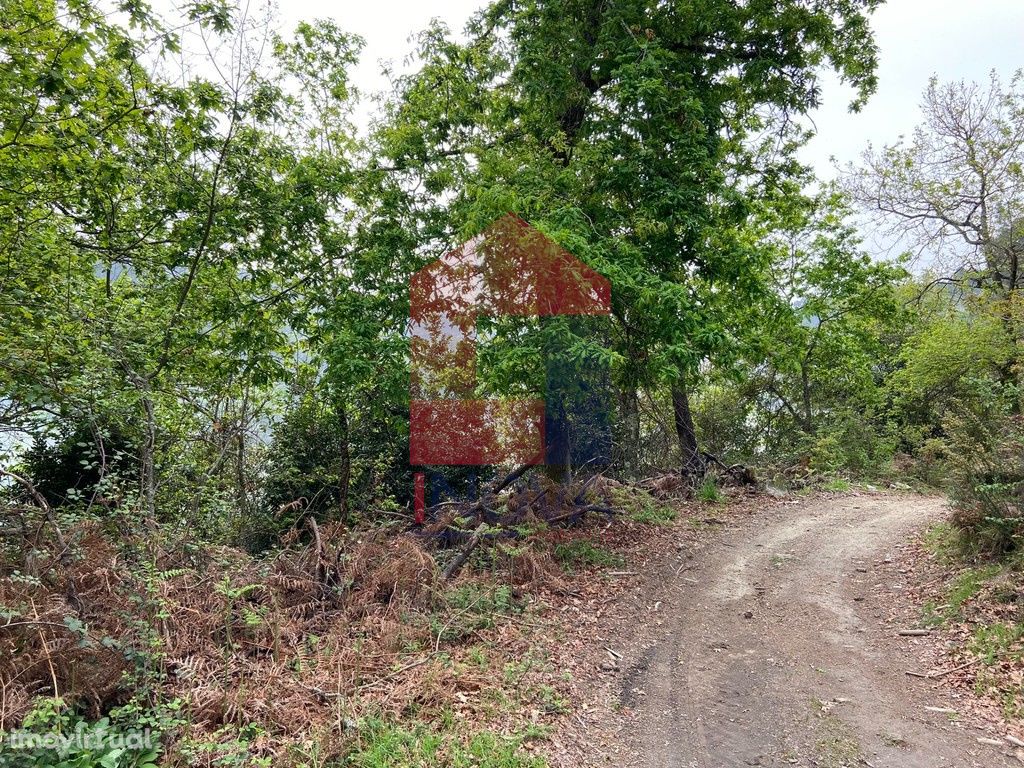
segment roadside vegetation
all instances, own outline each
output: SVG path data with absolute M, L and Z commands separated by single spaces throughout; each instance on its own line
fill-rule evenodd
M 352 117 L 362 98 L 349 81 L 364 42 L 332 21 L 312 20 L 291 31 L 230 1 L 186 2 L 166 19 L 143 2 L 0 0 L 0 664 L 0 734 L 102 732 L 105 746 L 58 754 L 47 745 L 1 753 L 4 765 L 124 768 L 159 766 L 459 766 L 540 768 L 533 746 L 567 710 L 562 678 L 544 655 L 545 609 L 573 597 L 575 582 L 627 566 L 609 537 L 658 537 L 679 519 L 712 526 L 718 508 L 746 492 L 848 491 L 856 485 L 948 491 L 955 511 L 941 550 L 969 565 L 933 617 L 950 621 L 982 603 L 1004 607 L 969 640 L 986 668 L 1020 662 L 1021 539 L 1024 534 L 1024 79 L 926 85 L 920 129 L 900 145 L 871 149 L 834 184 L 822 184 L 796 160 L 827 69 L 854 87 L 854 110 L 875 90 L 877 53 L 867 20 L 875 0 L 662 3 L 541 0 L 484 3 L 461 37 L 435 22 L 414 39 L 410 70 L 396 72 L 368 130 L 357 130 Z M 611 282 L 608 316 L 481 317 L 472 381 L 458 365 L 436 381 L 411 376 L 411 276 L 511 211 Z M 410 466 L 409 405 L 432 386 L 445 397 L 543 400 L 563 439 L 542 466 Z M 869 255 L 859 236 L 868 227 L 911 248 L 892 260 Z M 150 730 L 146 748 L 110 748 L 111 736 Z M 428 474 L 425 504 L 417 510 L 416 473 Z
M 922 607 L 922 626 L 940 632 L 947 647 L 934 674 L 940 674 L 944 682 L 980 697 L 988 706 L 984 719 L 999 719 L 1019 724 L 1024 714 L 1024 688 L 1021 683 L 1024 672 L 1024 611 L 1022 607 L 1021 586 L 1024 575 L 1024 557 L 1018 550 L 995 558 L 971 541 L 971 535 L 953 525 L 940 524 L 928 531 L 921 541 L 922 577 L 925 585 L 919 596 Z

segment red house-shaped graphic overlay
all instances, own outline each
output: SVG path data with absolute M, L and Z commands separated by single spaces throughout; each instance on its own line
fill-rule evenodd
M 540 464 L 544 459 L 544 400 L 507 399 L 493 400 L 475 399 L 476 323 L 479 316 L 609 315 L 610 311 L 610 282 L 514 214 L 497 219 L 485 232 L 418 271 L 410 283 L 411 391 L 410 420 L 410 458 L 412 465 L 485 465 L 508 462 Z

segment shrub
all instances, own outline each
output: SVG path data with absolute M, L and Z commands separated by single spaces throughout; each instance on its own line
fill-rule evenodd
M 755 453 L 759 437 L 759 429 L 751 419 L 752 403 L 750 388 L 727 382 L 717 382 L 708 385 L 699 392 L 694 400 L 693 416 L 700 441 L 705 450 L 728 462 L 746 460 Z
M 19 731 L 8 733 L 0 731 L 0 750 L 3 754 L 2 764 L 11 768 L 35 768 L 39 766 L 56 766 L 60 768 L 156 768 L 160 749 L 155 734 L 128 730 L 105 717 L 90 723 L 65 707 L 61 699 L 45 698 L 38 701 L 34 709 L 26 715 Z
M 347 449 L 343 442 L 346 438 L 345 431 L 339 427 L 339 418 L 331 407 L 312 395 L 304 395 L 274 429 L 271 453 L 276 457 L 272 470 L 266 484 L 267 503 L 272 510 L 278 510 L 300 499 L 305 502 L 299 512 L 306 509 L 319 516 L 327 516 L 340 510 L 345 500 L 343 496 L 342 457 Z M 289 510 L 278 516 L 289 521 L 296 516 L 296 512 Z
M 822 474 L 830 474 L 839 470 L 844 464 L 844 452 L 838 436 L 829 432 L 818 437 L 811 442 L 808 453 L 810 467 L 814 472 Z
M 930 486 L 939 487 L 943 486 L 947 479 L 947 470 L 949 455 L 948 447 L 945 441 L 939 438 L 929 438 L 922 443 L 916 453 L 916 459 L 911 470 L 914 476 Z
M 98 502 L 96 509 L 117 504 L 124 492 L 120 487 L 122 478 L 135 476 L 138 470 L 135 445 L 120 430 L 81 423 L 66 433 L 50 439 L 38 437 L 23 458 L 23 471 L 50 505 L 55 507 L 81 499 L 95 498 Z
M 1019 396 L 1014 386 L 989 384 L 979 384 L 979 396 L 962 409 L 962 414 L 948 421 L 949 441 L 950 493 L 954 508 L 953 523 L 961 529 L 971 547 L 985 554 L 1000 555 L 1019 549 L 1024 530 L 1024 419 L 1019 412 Z

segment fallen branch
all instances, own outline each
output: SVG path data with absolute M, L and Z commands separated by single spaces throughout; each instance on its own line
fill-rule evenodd
M 387 682 L 404 673 L 427 663 L 437 656 L 437 653 L 431 653 L 426 656 L 399 668 L 382 677 L 365 683 L 355 685 L 356 692 L 375 687 L 383 683 Z M 318 687 L 296 681 L 299 686 L 325 700 L 349 698 L 351 694 L 327 691 Z
M 510 473 L 498 483 L 491 488 L 489 492 L 492 494 L 497 494 L 513 483 L 533 467 L 537 465 L 533 464 L 524 464 L 519 467 Z
M 594 474 L 584 482 L 578 493 L 576 495 L 573 500 L 575 504 L 582 504 L 585 500 L 586 493 L 601 475 L 599 474 Z
M 511 472 L 498 482 L 492 485 L 480 494 L 480 497 L 472 504 L 462 514 L 468 517 L 477 517 L 484 508 L 487 499 L 500 493 L 517 480 L 536 464 L 524 464 Z
M 589 512 L 600 512 L 607 515 L 614 515 L 618 514 L 618 510 L 602 505 L 592 504 L 576 508 L 569 512 L 544 521 L 549 525 L 565 521 L 572 518 L 579 517 Z
M 441 577 L 446 581 L 455 576 L 479 545 L 486 539 L 507 535 L 518 536 L 515 527 L 502 527 L 499 523 L 497 533 L 489 532 L 488 518 L 480 516 L 482 511 L 491 511 L 487 504 L 494 496 L 510 486 L 534 465 L 527 464 L 519 467 L 486 489 L 480 498 L 443 523 L 437 535 L 442 535 L 464 537 L 466 533 L 464 526 L 468 527 L 470 521 L 477 521 L 477 526 L 468 539 L 463 539 L 465 544 L 458 554 L 442 572 Z M 618 514 L 619 510 L 599 504 L 581 504 L 586 492 L 599 476 L 596 475 L 586 481 L 574 497 L 574 505 L 569 511 L 551 518 L 544 519 L 543 515 L 537 514 L 544 523 L 551 525 L 579 518 L 589 512 L 600 512 L 610 516 Z M 531 500 L 529 507 L 547 493 L 549 489 L 544 489 Z M 457 518 L 460 522 L 460 529 L 455 528 L 453 524 Z M 442 505 L 435 505 L 434 510 Z
M 466 614 L 476 606 L 488 593 L 481 592 L 476 599 L 464 608 L 450 617 L 444 625 L 438 632 L 434 647 L 434 654 L 440 654 L 440 646 L 443 635 L 456 620 Z
M 485 531 L 488 527 L 486 523 L 480 523 L 477 527 L 466 545 L 449 565 L 444 570 L 442 574 L 442 579 L 446 581 L 451 579 L 462 567 L 483 539 Z
M 702 451 L 702 455 L 705 461 L 715 465 L 728 475 L 732 477 L 735 481 L 745 485 L 756 485 L 756 479 L 752 470 L 748 467 L 742 464 L 727 465 L 720 459 L 716 456 L 706 451 Z
M 954 673 L 968 668 L 979 662 L 981 658 L 975 658 L 968 662 L 947 670 L 937 673 L 921 673 L 908 670 L 904 673 L 910 676 L 930 680 L 939 679 Z
M 431 653 L 424 657 L 405 665 L 376 680 L 365 683 L 357 686 L 357 690 L 362 690 L 375 687 L 379 685 L 387 682 L 413 669 L 428 663 L 438 655 L 437 653 Z

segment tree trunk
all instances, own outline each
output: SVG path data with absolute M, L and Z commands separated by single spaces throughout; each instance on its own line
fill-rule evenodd
M 811 435 L 814 431 L 811 389 L 809 373 L 806 363 L 801 365 L 801 392 L 802 400 L 801 427 L 806 434 Z
M 349 509 L 349 498 L 351 471 L 351 458 L 349 434 L 349 426 L 346 405 L 342 400 L 336 405 L 340 442 L 340 458 L 338 488 L 338 497 L 339 519 L 343 522 L 347 520 Z
M 570 475 L 571 452 L 569 411 L 567 407 L 571 389 L 575 381 L 575 372 L 564 358 L 557 342 L 553 342 L 550 336 L 545 334 L 543 338 L 545 361 L 544 430 L 544 472 L 553 482 L 562 483 L 568 482 Z M 556 318 L 542 318 L 542 328 L 548 325 Z
M 681 456 L 681 475 L 684 482 L 691 487 L 695 487 L 703 479 L 706 469 L 706 465 L 699 448 L 686 386 L 684 382 L 680 382 L 672 387 L 671 393 L 675 425 Z
M 545 407 L 545 473 L 553 482 L 564 483 L 570 479 L 571 465 L 570 424 L 566 410 L 563 393 L 557 391 L 553 392 L 549 391 Z
M 639 464 L 640 423 L 639 412 L 638 392 L 635 386 L 621 386 L 618 391 L 619 409 L 621 420 L 617 430 L 617 438 L 615 447 L 613 467 L 620 468 L 624 475 L 628 476 L 637 471 Z
M 143 398 L 142 403 L 145 416 L 145 431 L 140 453 L 140 466 L 144 519 L 148 528 L 155 528 L 156 524 L 155 495 L 155 453 L 156 431 L 154 405 L 152 400 L 148 395 Z

